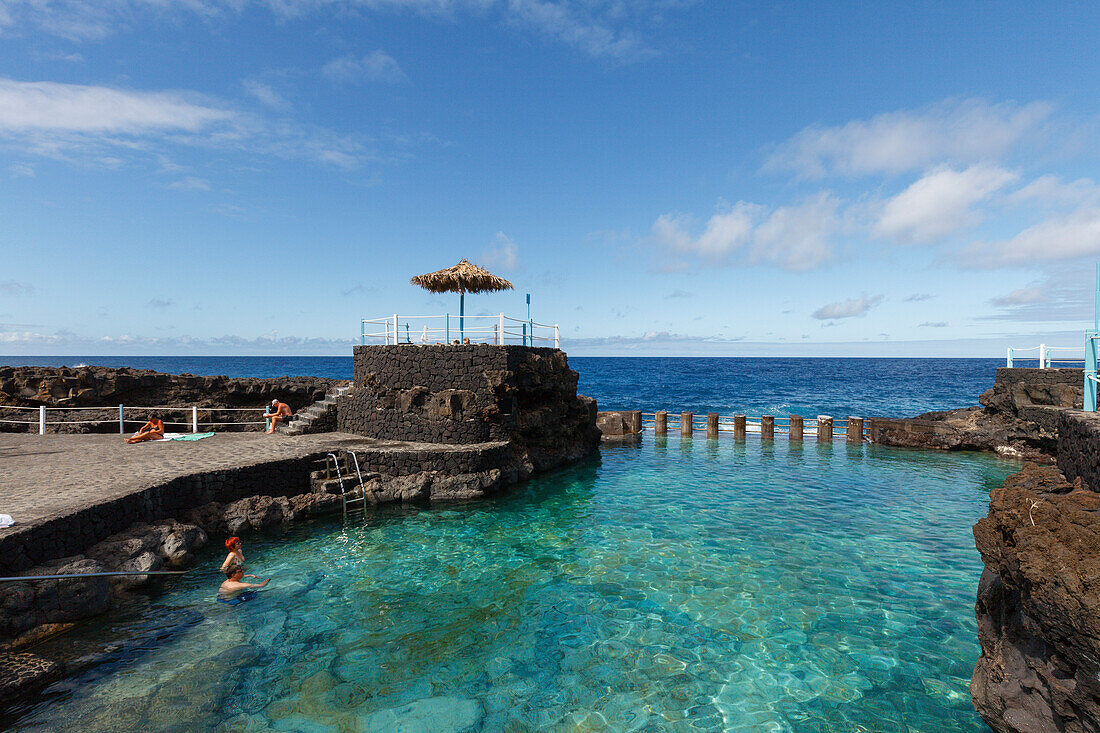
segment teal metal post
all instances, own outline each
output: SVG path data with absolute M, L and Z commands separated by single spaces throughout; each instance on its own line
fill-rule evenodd
M 406 328 L 406 342 L 411 344 L 411 340 L 409 332 L 409 324 L 407 323 L 405 324 Z
M 1085 336 L 1085 359 L 1084 382 L 1084 411 L 1095 412 L 1097 408 L 1097 384 L 1096 380 L 1097 374 L 1097 331 L 1088 331 Z
M 449 313 L 447 313 L 445 320 L 445 343 L 449 345 L 450 344 L 449 331 L 450 326 L 449 321 Z
M 121 403 L 119 406 L 119 433 L 124 435 L 124 407 Z
M 526 346 L 528 345 L 527 336 L 527 323 L 522 324 L 523 345 Z
M 464 290 L 460 290 L 460 341 L 464 339 Z
M 526 300 L 528 323 L 530 325 L 529 334 L 530 332 L 531 341 L 529 345 L 533 347 L 534 334 L 533 325 L 531 321 L 531 313 L 530 311 L 531 297 L 528 292 L 526 295 Z M 528 345 L 526 339 L 525 340 L 525 345 Z

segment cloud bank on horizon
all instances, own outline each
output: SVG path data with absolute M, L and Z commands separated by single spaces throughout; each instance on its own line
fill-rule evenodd
M 1014 8 L 997 31 L 981 25 L 979 4 L 959 3 L 947 25 L 934 9 L 737 8 L 694 0 L 259 0 L 0 0 L 0 163 L 9 193 L 0 204 L 6 267 L 0 278 L 0 353 L 346 353 L 360 319 L 398 312 L 442 313 L 458 309 L 449 299 L 410 288 L 407 277 L 470 257 L 512 279 L 519 292 L 471 297 L 472 313 L 524 313 L 523 292 L 532 292 L 535 319 L 561 322 L 563 345 L 575 353 L 987 355 L 1058 338 L 1073 346 L 1091 318 L 1094 262 L 1100 259 L 1100 187 L 1095 176 L 1098 75 L 1060 72 L 1100 41 L 1100 11 L 1084 7 L 1057 19 Z M 866 41 L 881 27 L 905 27 L 909 42 L 885 46 Z M 1030 33 L 1036 23 L 1079 28 L 1073 36 Z

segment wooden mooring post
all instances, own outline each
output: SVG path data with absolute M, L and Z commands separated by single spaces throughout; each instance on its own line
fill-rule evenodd
M 817 418 L 817 437 L 819 442 L 832 441 L 833 437 L 833 417 L 820 415 Z
M 799 415 L 789 415 L 789 441 L 803 441 L 804 425 L 803 417 Z
M 655 435 L 663 436 L 667 434 L 667 411 L 659 411 L 655 413 L 654 425 Z
M 847 441 L 851 443 L 862 443 L 863 437 L 863 419 L 860 417 L 853 417 L 849 416 L 847 419 L 847 428 L 846 433 Z
M 682 436 L 691 436 L 693 431 L 693 412 L 682 412 L 680 419 L 680 430 Z
M 717 439 L 719 436 L 719 417 L 718 413 L 707 413 L 707 420 L 706 427 L 708 439 Z
M 774 440 L 774 416 L 768 415 L 763 415 L 761 418 L 761 438 L 764 440 Z
M 745 440 L 747 431 L 746 422 L 746 415 L 734 415 L 734 438 L 737 440 Z

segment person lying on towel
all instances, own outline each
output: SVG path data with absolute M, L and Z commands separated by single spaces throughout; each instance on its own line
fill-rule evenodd
M 144 441 L 164 439 L 164 425 L 157 415 L 153 414 L 149 418 L 148 422 L 144 425 L 134 434 L 124 441 L 132 444 Z

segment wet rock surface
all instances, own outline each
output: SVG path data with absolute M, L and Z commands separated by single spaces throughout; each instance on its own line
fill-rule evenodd
M 985 721 L 998 733 L 1015 733 L 1053 731 L 1072 733 L 1100 730 L 1100 495 L 1077 482 L 1069 483 L 1056 467 L 1030 464 L 991 493 L 989 514 L 974 526 L 975 540 L 986 566 L 980 581 L 976 609 L 982 653 L 973 674 L 971 688 L 974 705 Z

